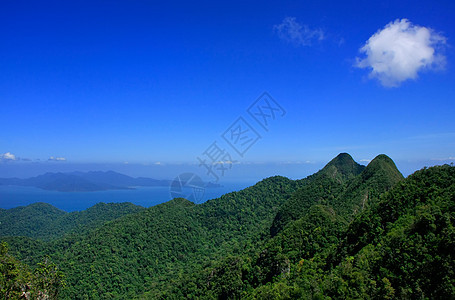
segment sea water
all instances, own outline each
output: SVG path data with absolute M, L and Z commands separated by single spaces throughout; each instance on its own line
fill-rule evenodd
M 171 198 L 169 187 L 138 187 L 134 189 L 126 190 L 114 190 L 91 192 L 66 192 L 48 191 L 33 187 L 11 186 L 0 186 L 0 208 L 7 209 L 19 206 L 25 206 L 33 203 L 40 202 L 48 203 L 60 209 L 68 212 L 84 210 L 100 202 L 109 203 L 115 203 L 128 202 L 145 207 L 148 207 L 169 201 Z M 201 203 L 218 197 L 229 192 L 238 191 L 252 185 L 254 183 L 245 182 L 241 183 L 227 183 L 217 187 L 206 188 L 204 194 L 198 202 Z

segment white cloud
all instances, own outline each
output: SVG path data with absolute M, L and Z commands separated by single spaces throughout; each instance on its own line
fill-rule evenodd
M 453 157 L 449 156 L 451 157 L 439 158 L 434 158 L 430 160 L 437 161 L 446 161 L 455 160 L 455 157 Z
M 370 78 L 377 78 L 383 86 L 390 87 L 397 87 L 404 81 L 411 79 L 417 79 L 419 71 L 432 69 L 443 68 L 445 63 L 445 57 L 438 52 L 446 45 L 446 39 L 442 36 L 436 33 L 430 28 L 413 25 L 408 19 L 401 19 L 390 23 L 373 35 L 359 51 L 367 56 L 362 59 L 357 58 L 357 67 L 371 69 Z
M 274 26 L 274 30 L 278 35 L 282 39 L 300 46 L 307 46 L 311 45 L 313 41 L 320 41 L 324 39 L 324 32 L 320 29 L 311 29 L 306 25 L 302 25 L 298 23 L 294 17 L 287 17 L 283 19 L 281 24 Z
M 48 160 L 49 161 L 66 161 L 66 158 L 62 157 L 55 157 L 51 156 Z
M 277 164 L 286 165 L 299 165 L 308 164 L 312 164 L 316 163 L 313 161 L 308 160 L 304 161 L 283 161 L 277 162 Z
M 15 155 L 9 152 L 7 152 L 3 154 L 0 154 L 0 158 L 4 160 L 15 160 L 17 159 Z

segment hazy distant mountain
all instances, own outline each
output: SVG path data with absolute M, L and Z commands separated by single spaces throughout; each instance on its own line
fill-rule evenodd
M 136 178 L 111 171 L 103 172 L 97 171 L 95 172 L 81 172 L 59 173 L 47 173 L 38 176 L 25 179 L 13 178 L 0 178 L 0 185 L 30 186 L 40 188 L 45 190 L 49 190 L 65 192 L 97 191 L 121 189 L 132 189 L 139 186 L 169 186 L 171 181 L 169 180 L 160 180 L 149 178 L 140 177 Z

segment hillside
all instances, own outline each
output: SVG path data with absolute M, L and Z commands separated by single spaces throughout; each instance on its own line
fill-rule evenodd
M 356 163 L 348 153 L 341 153 L 326 165 L 323 169 L 303 180 L 298 181 L 300 187 L 292 196 L 280 209 L 275 217 L 271 230 L 272 237 L 282 230 L 289 222 L 294 221 L 305 215 L 310 207 L 315 204 L 327 205 L 333 208 L 336 212 L 349 220 L 351 216 L 362 210 L 372 202 L 376 201 L 381 193 L 386 191 L 403 178 L 402 174 L 400 173 L 391 159 L 385 155 L 379 155 L 365 167 Z
M 252 299 L 393 299 L 453 299 L 455 295 L 455 263 L 453 249 L 455 242 L 455 168 L 446 165 L 422 170 L 397 183 L 349 223 L 330 206 L 315 204 L 300 219 L 291 222 L 275 236 L 264 240 L 262 245 L 251 250 L 225 257 L 180 280 L 176 280 L 168 291 L 152 291 L 142 295 L 141 299 L 166 299 L 169 294 L 178 299 L 187 298 L 200 299 L 235 299 L 239 298 Z
M 338 235 L 338 241 L 332 242 L 320 251 L 291 265 L 288 273 L 276 276 L 270 284 L 254 287 L 247 292 L 249 299 L 262 299 L 280 295 L 280 298 L 292 298 L 381 299 L 453 299 L 455 295 L 455 264 L 453 248 L 455 244 L 455 167 L 446 165 L 421 170 L 395 185 L 393 189 L 383 195 L 380 201 L 356 217 L 352 223 Z
M 357 208 L 364 202 L 364 197 L 358 197 L 368 191 L 372 196 L 368 201 L 368 205 L 373 205 L 379 201 L 379 195 L 390 189 L 403 178 L 389 158 L 383 155 L 379 156 L 366 167 L 356 164 L 348 154 L 340 154 L 320 171 L 302 180 L 296 182 L 297 190 L 281 205 L 270 227 L 270 235 L 265 235 L 262 241 L 249 249 L 228 258 L 216 261 L 197 272 L 197 277 L 192 274 L 180 281 L 175 282 L 168 294 L 178 294 L 180 298 L 189 295 L 210 299 L 219 297 L 224 298 L 234 298 L 242 296 L 240 292 L 272 282 L 276 277 L 289 271 L 291 266 L 303 259 L 308 259 L 319 253 L 328 249 L 339 242 L 340 237 L 354 215 L 366 210 Z M 155 294 L 151 292 L 145 297 L 150 298 L 165 298 L 166 293 Z M 234 286 L 221 283 L 233 281 L 236 277 Z M 207 287 L 194 290 L 189 287 L 202 286 Z M 225 278 L 227 272 L 235 278 Z M 277 220 L 280 221 L 281 228 L 277 229 Z
M 51 240 L 63 237 L 66 234 L 82 233 L 100 226 L 109 221 L 119 218 L 119 217 L 144 210 L 144 208 L 130 203 L 99 203 L 91 207 L 86 210 L 68 213 L 58 209 L 51 205 L 46 203 L 36 203 L 23 207 L 22 206 L 5 210 L 0 210 L 0 237 L 11 236 L 24 236 L 44 240 Z
M 320 171 L 304 179 L 295 181 L 279 176 L 267 178 L 253 186 L 197 205 L 184 199 L 177 199 L 113 219 L 107 223 L 97 225 L 92 229 L 47 242 L 15 237 L 4 238 L 10 245 L 10 254 L 31 266 L 48 256 L 66 276 L 67 288 L 61 291 L 61 297 L 67 299 L 101 298 L 182 299 L 219 299 L 360 298 L 452 298 L 455 294 L 454 262 L 451 250 L 455 244 L 454 224 L 455 168 L 448 166 L 435 167 L 422 170 L 404 179 L 391 159 L 384 155 L 379 155 L 365 167 L 357 164 L 348 154 L 341 154 Z
M 66 214 L 67 213 L 47 203 L 35 203 L 24 207 L 20 206 L 15 208 L 0 210 L 0 237 L 5 236 L 21 236 L 38 237 L 40 231 L 47 227 L 50 222 Z

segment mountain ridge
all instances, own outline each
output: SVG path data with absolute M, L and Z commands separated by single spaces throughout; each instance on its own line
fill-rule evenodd
M 356 163 L 348 153 L 340 153 L 328 163 L 319 171 L 303 179 L 297 181 L 300 187 L 287 202 L 282 205 L 277 214 L 270 229 L 270 233 L 273 237 L 280 231 L 291 221 L 299 219 L 313 204 L 328 204 L 332 199 L 334 194 L 339 194 L 345 189 L 348 182 L 363 172 L 365 166 Z
M 44 174 L 24 179 L 16 178 L 0 178 L 0 185 L 8 185 L 31 186 L 46 190 L 65 192 L 87 192 L 111 190 L 129 189 L 133 189 L 138 186 L 169 186 L 172 180 L 163 180 L 141 177 L 133 177 L 112 171 L 96 171 L 84 172 L 76 171 L 67 173 L 59 172 L 48 172 Z

